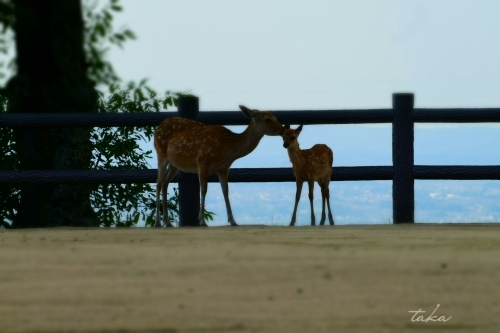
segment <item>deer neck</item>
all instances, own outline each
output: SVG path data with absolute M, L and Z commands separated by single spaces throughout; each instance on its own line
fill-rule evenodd
M 239 158 L 247 155 L 253 151 L 257 146 L 264 135 L 264 134 L 258 131 L 252 119 L 246 130 L 240 134 L 237 134 L 235 140 L 231 144 L 232 148 L 231 151 L 234 152 L 234 157 Z
M 287 148 L 288 153 L 290 160 L 292 163 L 293 164 L 299 164 L 303 163 L 304 160 L 302 155 L 302 151 L 297 142 L 297 144 L 292 145 Z

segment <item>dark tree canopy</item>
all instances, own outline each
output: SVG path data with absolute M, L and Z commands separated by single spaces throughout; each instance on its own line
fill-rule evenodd
M 8 112 L 19 113 L 53 112 L 70 113 L 97 112 L 97 92 L 86 74 L 87 68 L 83 46 L 83 37 L 84 29 L 80 0 L 13 0 L 15 20 L 13 26 L 15 34 L 17 74 L 9 80 L 6 89 L 8 100 Z M 88 185 L 62 185 L 27 185 L 21 188 L 21 206 L 12 227 L 81 226 L 98 226 L 98 220 L 90 204 L 89 197 L 91 189 Z M 90 128 L 67 129 L 63 128 L 22 128 L 14 131 L 17 152 L 19 153 L 21 170 L 59 169 L 88 169 L 93 150 L 90 141 Z

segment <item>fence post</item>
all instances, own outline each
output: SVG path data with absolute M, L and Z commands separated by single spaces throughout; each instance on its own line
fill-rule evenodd
M 178 183 L 179 191 L 179 226 L 199 226 L 198 217 L 200 206 L 200 191 L 198 175 L 191 173 L 187 173 L 180 171 L 180 178 Z M 198 97 L 188 95 L 179 97 L 178 104 L 178 113 L 180 117 L 195 120 L 199 111 L 199 101 Z
M 393 96 L 393 108 L 394 112 L 392 145 L 393 149 L 392 155 L 393 157 L 394 177 L 393 182 L 393 224 L 408 223 L 414 223 L 414 181 L 412 173 L 414 162 L 414 125 L 412 117 L 412 113 L 414 105 L 414 95 L 411 93 L 395 93 Z

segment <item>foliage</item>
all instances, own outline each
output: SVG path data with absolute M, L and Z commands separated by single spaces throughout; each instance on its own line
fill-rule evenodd
M 168 91 L 161 97 L 143 81 L 137 84 L 132 82 L 122 87 L 120 79 L 105 56 L 110 44 L 121 48 L 126 41 L 135 39 L 134 32 L 125 28 L 115 30 L 113 24 L 113 15 L 123 10 L 118 0 L 109 0 L 103 4 L 101 0 L 83 0 L 84 31 L 85 35 L 84 49 L 89 67 L 88 72 L 89 78 L 101 87 L 107 87 L 107 93 L 99 91 L 98 112 L 103 113 L 134 112 L 159 112 L 177 104 L 177 99 L 182 94 Z M 102 226 L 132 226 L 142 221 L 148 226 L 153 226 L 156 208 L 155 193 L 150 184 L 133 183 L 135 184 L 104 184 L 96 185 L 91 194 L 91 203 L 99 216 Z M 91 140 L 94 146 L 93 156 L 90 168 L 97 170 L 148 169 L 147 158 L 151 158 L 152 150 L 143 151 L 138 144 L 138 140 L 151 141 L 154 131 L 154 127 L 120 127 L 118 128 L 94 128 L 91 133 Z M 8 59 L 8 52 L 13 46 L 12 24 L 15 19 L 11 0 L 0 0 L 0 27 L 2 31 L 0 38 L 0 53 Z M 0 192 L 0 200 L 4 203 L 0 209 L 0 227 L 9 227 L 19 204 L 20 196 L 19 190 L 13 187 L 1 187 Z M 10 170 L 18 170 L 19 158 L 13 148 L 13 137 L 11 128 L 0 128 L 1 169 Z M 176 222 L 178 214 L 178 191 L 174 187 L 174 195 L 168 199 L 170 221 Z M 6 112 L 7 99 L 0 95 L 0 112 Z M 0 81 L 7 65 L 0 61 Z M 213 220 L 213 213 L 205 210 L 205 219 Z M 14 62 L 11 58 L 8 70 L 15 72 Z
M 6 228 L 11 226 L 8 221 L 12 221 L 19 205 L 20 197 L 20 193 L 19 189 L 9 186 L 0 186 L 0 227 Z M 0 170 L 14 170 L 18 169 L 19 161 L 18 155 L 14 149 L 13 131 L 12 128 L 0 128 Z M 0 95 L 0 112 L 5 112 L 7 105 L 7 100 L 4 96 Z
M 0 0 L 0 54 L 3 59 L 4 60 L 0 60 L 0 81 L 4 81 L 6 77 L 4 70 L 7 66 L 12 67 L 14 63 L 12 59 L 9 62 L 9 53 L 13 48 L 14 43 L 13 40 L 13 33 L 12 29 L 14 21 L 14 11 L 13 6 L 11 0 Z M 2 110 L 5 106 L 2 104 Z M 7 101 L 2 101 L 3 104 Z
M 85 25 L 84 30 L 84 49 L 88 66 L 88 77 L 98 84 L 108 85 L 115 84 L 120 80 L 115 72 L 111 63 L 106 60 L 106 52 L 111 44 L 122 48 L 125 41 L 136 39 L 135 34 L 130 30 L 126 28 L 121 28 L 115 32 L 113 24 L 113 15 L 122 11 L 119 0 L 110 0 L 102 6 L 102 1 L 92 0 L 84 0 L 83 13 Z M 100 4 L 103 8 L 98 8 Z
M 137 224 L 140 220 L 149 225 L 154 225 L 154 216 L 156 208 L 155 197 L 155 192 L 150 184 L 140 183 L 130 184 L 98 184 L 91 195 L 91 204 L 95 208 L 103 226 L 128 226 Z M 145 151 L 138 145 L 138 141 L 150 141 L 154 133 L 154 127 L 149 126 L 145 127 L 128 127 L 94 128 L 91 134 L 91 141 L 95 147 L 90 169 L 103 170 L 148 169 L 147 159 L 152 157 L 152 150 Z M 111 84 L 107 94 L 99 92 L 98 108 L 100 113 L 117 113 L 158 112 L 163 109 L 176 105 L 179 94 L 168 91 L 160 97 L 142 81 L 138 85 L 131 82 L 125 88 L 121 88 L 116 84 Z M 169 198 L 169 209 L 172 220 L 176 220 L 177 207 L 175 198 Z
M 12 68 L 13 61 L 9 59 L 9 54 L 13 47 L 13 34 L 12 30 L 14 19 L 13 6 L 11 0 L 0 0 L 0 82 L 5 81 L 5 69 L 9 63 Z M 5 228 L 11 226 L 7 221 L 12 221 L 18 207 L 20 198 L 20 191 L 14 187 L 4 186 L 0 186 L 0 227 Z M 13 131 L 12 128 L 5 128 L 0 128 L 0 170 L 14 170 L 18 169 L 19 161 L 18 156 L 14 149 Z M 7 99 L 4 95 L 0 94 L 0 112 L 6 112 L 7 106 Z

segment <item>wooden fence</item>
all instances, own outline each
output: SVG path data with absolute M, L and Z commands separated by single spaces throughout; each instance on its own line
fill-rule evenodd
M 414 223 L 414 179 L 452 179 L 463 180 L 500 179 L 500 166 L 460 166 L 414 165 L 414 123 L 463 123 L 500 122 L 500 108 L 478 109 L 414 109 L 414 95 L 409 93 L 395 93 L 393 97 L 393 105 L 392 109 L 279 111 L 271 111 L 281 123 L 300 124 L 347 124 L 392 123 L 392 146 L 393 166 L 333 167 L 332 181 L 389 180 L 393 180 L 393 223 Z M 85 126 L 113 127 L 124 126 L 157 126 L 168 117 L 179 116 L 197 120 L 208 124 L 231 125 L 248 125 L 248 119 L 240 112 L 199 112 L 199 103 L 197 98 L 188 97 L 179 99 L 178 113 L 168 112 L 133 114 L 129 113 L 109 114 L 0 114 L 0 127 Z M 136 183 L 140 182 L 155 183 L 157 172 L 156 168 L 147 170 L 47 170 L 27 171 L 0 170 L 0 184 L 53 183 Z M 181 173 L 172 180 L 179 183 L 180 226 L 196 225 L 200 199 L 199 186 L 196 174 Z M 229 171 L 229 182 L 293 182 L 295 179 L 291 168 L 236 168 Z M 211 175 L 208 182 L 218 182 L 217 175 Z

